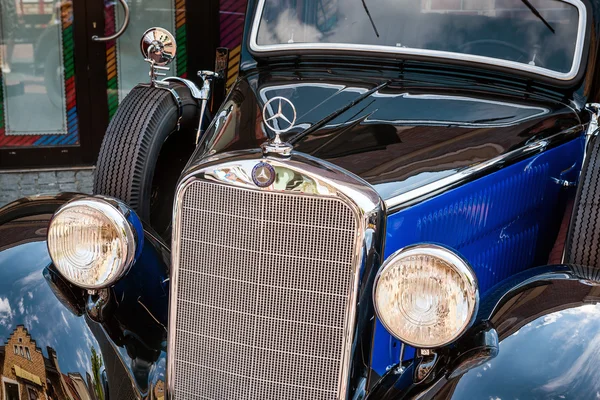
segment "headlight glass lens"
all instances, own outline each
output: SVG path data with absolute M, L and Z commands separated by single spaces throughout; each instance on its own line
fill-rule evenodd
M 427 244 L 410 246 L 392 255 L 384 264 L 376 280 L 374 291 L 375 308 L 382 323 L 392 334 L 409 345 L 421 348 L 433 348 L 445 345 L 455 340 L 469 327 L 477 310 L 479 298 L 477 283 L 474 273 L 465 260 L 445 247 Z
M 62 275 L 74 284 L 85 288 L 94 289 L 108 286 L 114 283 L 126 273 L 132 262 L 135 254 L 135 239 L 133 231 L 125 217 L 116 207 L 101 199 L 89 198 L 76 200 L 68 203 L 56 212 L 50 224 L 48 231 L 48 249 L 54 264 Z

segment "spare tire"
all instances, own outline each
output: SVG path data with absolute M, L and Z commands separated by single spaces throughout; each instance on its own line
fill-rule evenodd
M 596 267 L 600 267 L 600 141 L 597 137 L 593 136 L 590 141 L 586 158 L 581 174 L 566 242 L 563 263 L 572 264 Z
M 93 189 L 95 194 L 101 194 L 121 199 L 137 212 L 140 217 L 151 225 L 165 240 L 169 240 L 172 209 L 176 183 L 182 170 L 195 148 L 195 138 L 199 117 L 199 106 L 186 86 L 178 83 L 170 83 L 169 88 L 175 90 L 182 103 L 182 114 L 178 130 L 179 108 L 174 95 L 167 89 L 138 85 L 123 100 L 108 127 L 102 143 L 96 167 Z M 208 116 L 202 124 L 208 125 Z

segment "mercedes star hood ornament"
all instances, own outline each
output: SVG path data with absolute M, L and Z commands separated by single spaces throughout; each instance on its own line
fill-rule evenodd
M 294 104 L 289 100 L 283 97 L 277 96 L 267 101 L 263 108 L 263 119 L 265 126 L 272 130 L 275 134 L 275 138 L 262 146 L 264 154 L 275 153 L 286 156 L 290 155 L 292 149 L 292 145 L 282 142 L 279 134 L 287 132 L 293 128 L 296 121 L 297 115 Z

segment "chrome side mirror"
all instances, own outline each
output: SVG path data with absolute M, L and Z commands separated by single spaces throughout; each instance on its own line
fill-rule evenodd
M 165 29 L 159 27 L 155 27 L 149 29 L 143 34 L 140 45 L 141 52 L 146 62 L 150 63 L 151 67 L 150 72 L 151 83 L 154 84 L 158 76 L 166 76 L 165 72 L 158 71 L 167 71 L 171 68 L 167 66 L 174 61 L 177 49 L 175 38 L 170 32 Z
M 177 47 L 174 36 L 168 31 L 162 28 L 155 27 L 149 29 L 143 34 L 140 46 L 142 54 L 145 60 L 149 60 L 153 61 L 155 65 L 164 67 L 170 64 L 175 59 Z

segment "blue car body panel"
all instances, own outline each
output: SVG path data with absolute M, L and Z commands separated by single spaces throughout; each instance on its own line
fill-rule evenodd
M 574 190 L 568 190 L 556 182 L 562 180 L 573 182 L 577 181 L 583 157 L 585 139 L 581 137 L 522 161 L 389 216 L 387 224 L 384 259 L 405 246 L 421 242 L 436 242 L 449 246 L 462 254 L 470 263 L 478 278 L 480 294 L 484 295 L 489 288 L 506 278 L 525 269 L 548 263 L 546 256 L 554 244 L 560 221 L 557 215 L 562 215 L 567 200 Z M 380 375 L 399 361 L 401 344 L 377 321 L 374 345 L 373 368 Z M 406 347 L 404 360 L 414 357 L 414 349 Z

